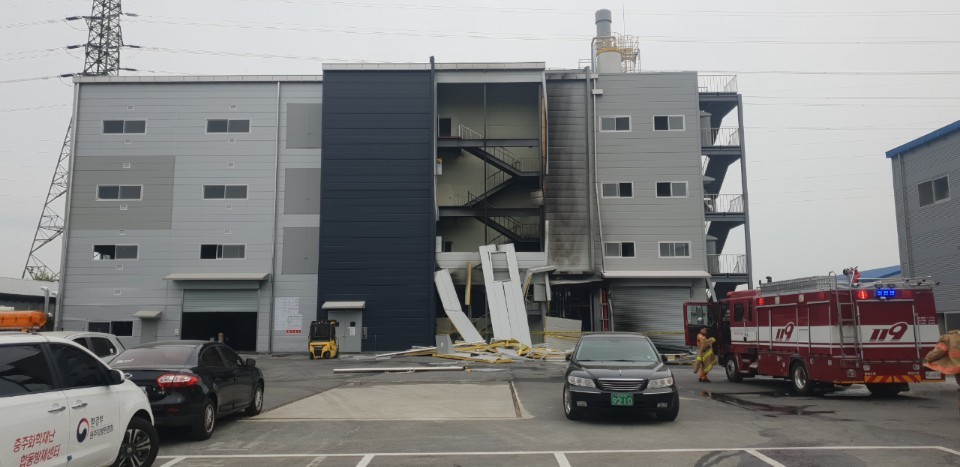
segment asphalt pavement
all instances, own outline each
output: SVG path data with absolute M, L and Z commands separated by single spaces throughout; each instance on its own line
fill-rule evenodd
M 894 398 L 876 398 L 859 384 L 834 393 L 805 397 L 791 395 L 787 381 L 764 378 L 747 379 L 742 383 L 727 383 L 720 368 L 712 374 L 713 383 L 699 383 L 689 366 L 671 365 L 681 393 L 681 411 L 676 422 L 660 422 L 654 416 L 618 414 L 591 417 L 576 422 L 565 419 L 561 405 L 562 376 L 566 363 L 535 361 L 494 364 L 460 362 L 430 357 L 397 357 L 381 360 L 365 353 L 334 360 L 308 360 L 305 355 L 254 355 L 266 378 L 264 413 L 257 417 L 232 416 L 221 420 L 211 440 L 196 442 L 176 431 L 164 430 L 157 466 L 262 465 L 265 460 L 303 466 L 444 465 L 635 465 L 639 463 L 666 465 L 960 465 L 960 419 L 954 382 L 911 385 L 911 391 Z M 334 374 L 334 368 L 429 367 L 464 364 L 468 370 L 452 372 Z

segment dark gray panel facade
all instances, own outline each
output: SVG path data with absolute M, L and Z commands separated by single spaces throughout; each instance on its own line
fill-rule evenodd
M 285 172 L 284 205 L 284 214 L 320 214 L 320 207 L 321 190 L 319 182 L 322 169 L 316 168 L 287 168 Z
M 282 274 L 317 274 L 318 265 L 319 227 L 288 227 L 283 229 L 283 239 Z
M 289 103 L 287 107 L 286 146 L 289 149 L 298 149 L 321 148 L 322 116 L 322 104 L 309 104 Z
M 363 316 L 366 338 L 363 342 L 363 350 L 406 349 L 413 345 L 433 345 L 436 312 L 433 276 L 435 267 L 434 134 L 434 87 L 431 73 L 423 71 L 327 71 L 324 76 L 322 153 L 320 241 L 318 279 L 318 310 L 325 301 L 366 301 Z

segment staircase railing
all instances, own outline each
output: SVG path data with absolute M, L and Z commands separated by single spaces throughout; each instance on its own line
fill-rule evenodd
M 744 202 L 742 194 L 704 194 L 705 213 L 744 213 Z
M 523 240 L 540 238 L 540 224 L 535 224 L 525 223 L 515 218 L 508 216 L 487 216 L 488 219 L 502 226 L 506 229 L 516 234 L 519 239 Z M 480 205 L 488 209 L 495 209 L 497 208 L 483 200 L 480 200 Z
M 496 158 L 522 172 L 524 171 L 524 160 L 518 155 L 502 147 L 484 147 L 484 149 Z M 459 134 L 461 139 L 470 140 L 485 139 L 482 134 L 459 123 L 458 128 Z
M 475 200 L 481 200 L 484 194 L 494 189 L 507 182 L 511 177 L 505 172 L 498 170 L 486 177 L 484 181 L 478 182 L 471 188 L 455 195 L 454 200 L 457 205 L 464 206 L 471 204 Z

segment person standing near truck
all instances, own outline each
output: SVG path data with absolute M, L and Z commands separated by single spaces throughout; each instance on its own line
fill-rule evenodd
M 713 351 L 712 346 L 716 339 L 708 336 L 708 328 L 703 326 L 697 336 L 698 354 L 696 358 L 696 362 L 694 368 L 694 372 L 699 372 L 699 382 L 711 382 L 708 378 L 708 374 L 712 369 L 716 362 L 717 358 Z
M 952 330 L 941 336 L 935 348 L 924 357 L 925 366 L 946 375 L 954 375 L 958 386 L 960 386 L 960 330 Z M 958 405 L 960 405 L 960 387 L 958 387 Z

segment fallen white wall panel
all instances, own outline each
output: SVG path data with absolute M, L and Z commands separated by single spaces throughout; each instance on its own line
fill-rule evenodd
M 470 320 L 461 309 L 459 300 L 451 277 L 449 271 L 444 269 L 435 272 L 435 282 L 443 307 L 444 311 L 459 333 L 463 340 L 470 342 L 476 342 L 484 340 Z

